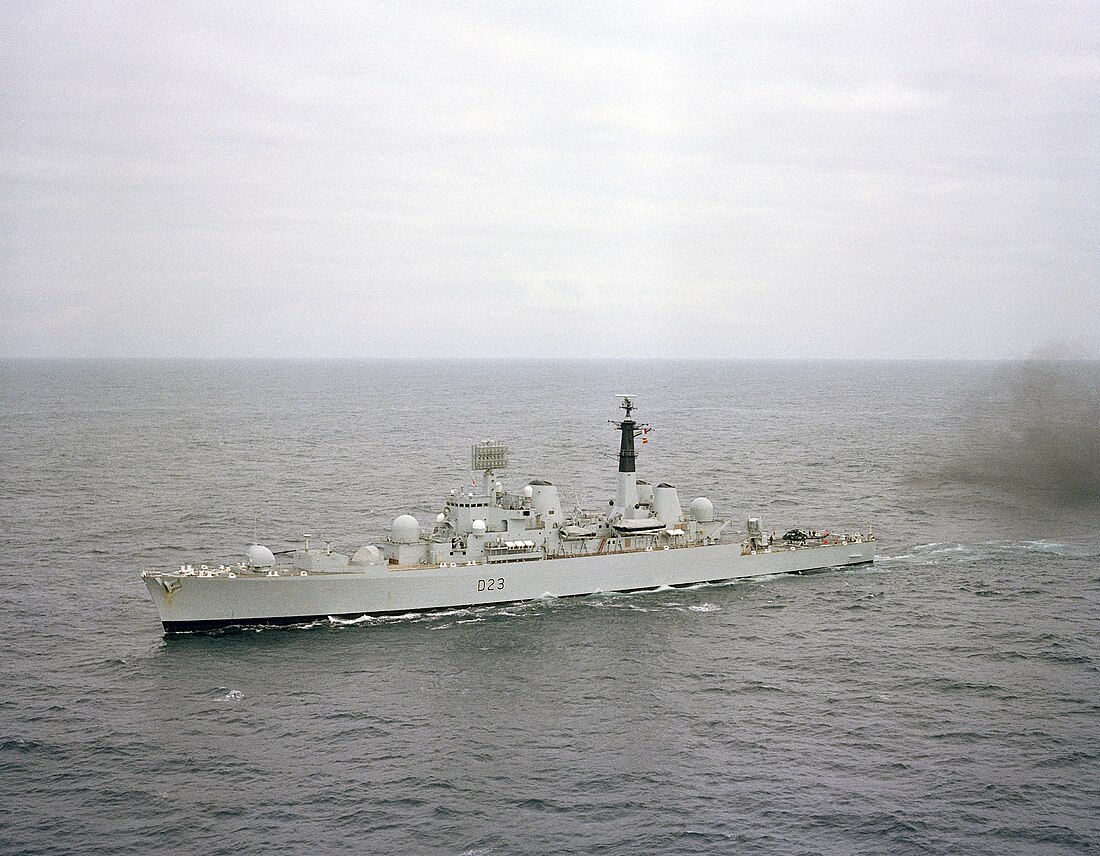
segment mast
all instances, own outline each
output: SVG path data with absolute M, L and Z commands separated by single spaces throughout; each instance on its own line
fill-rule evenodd
M 624 395 L 620 408 L 626 411 L 626 419 L 618 423 L 614 423 L 621 432 L 621 439 L 619 457 L 619 473 L 634 473 L 636 469 L 635 465 L 636 457 L 634 442 L 636 423 L 631 417 L 631 413 L 634 408 L 631 398 Z
M 639 426 L 631 416 L 634 406 L 631 395 L 619 395 L 623 400 L 620 406 L 626 413 L 626 418 L 620 422 L 610 421 L 621 434 L 619 457 L 617 493 L 609 519 L 643 517 L 639 508 L 636 478 L 636 463 L 635 438 L 648 429 L 648 425 Z

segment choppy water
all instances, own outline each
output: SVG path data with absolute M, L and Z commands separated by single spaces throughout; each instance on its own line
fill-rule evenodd
M 146 852 L 670 853 L 1084 853 L 1100 851 L 1100 406 L 1100 369 L 1095 362 L 1044 366 L 922 363 L 607 363 L 17 362 L 0 363 L 0 629 L 0 851 L 7 853 Z M 511 445 L 510 486 L 539 475 L 562 485 L 564 499 L 601 504 L 613 491 L 615 435 L 607 427 L 617 392 L 632 392 L 655 431 L 641 453 L 640 475 L 676 483 L 684 499 L 707 494 L 727 517 L 762 516 L 765 526 L 876 527 L 880 555 L 874 567 L 628 596 L 604 596 L 408 617 L 165 639 L 138 576 L 142 568 L 238 558 L 252 539 L 284 547 L 307 531 L 345 547 L 376 539 L 397 512 L 434 515 L 443 491 L 465 480 L 469 443 L 492 436 Z

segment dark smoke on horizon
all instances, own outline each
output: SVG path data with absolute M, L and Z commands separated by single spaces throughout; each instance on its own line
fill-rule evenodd
M 1083 505 L 1100 503 L 1100 363 L 1062 360 L 1031 360 L 1008 370 L 1001 389 L 1006 401 L 995 409 L 1009 415 L 1004 424 L 989 426 L 985 413 L 974 413 L 973 432 L 967 439 L 968 448 L 961 450 L 962 458 L 948 468 L 947 476 L 964 482 L 1003 490 L 1014 494 L 1042 497 L 1059 505 Z

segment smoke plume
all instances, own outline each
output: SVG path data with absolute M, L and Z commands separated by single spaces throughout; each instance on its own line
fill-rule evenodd
M 1041 496 L 1060 505 L 1100 504 L 1100 362 L 1035 358 L 1006 370 L 1006 375 L 990 392 L 989 408 L 972 420 L 972 430 L 961 456 L 949 475 L 963 481 L 999 488 L 1017 494 Z M 990 424 L 989 413 L 1004 414 L 1002 423 Z

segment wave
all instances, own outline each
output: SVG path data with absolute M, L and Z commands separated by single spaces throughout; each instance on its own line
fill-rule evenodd
M 934 542 L 916 545 L 904 552 L 892 555 L 875 555 L 875 562 L 886 564 L 894 562 L 924 565 L 951 564 L 970 564 L 992 558 L 1041 554 L 1060 557 L 1087 558 L 1091 556 L 1091 552 L 1083 548 L 1048 539 L 991 539 L 973 543 L 961 543 Z

